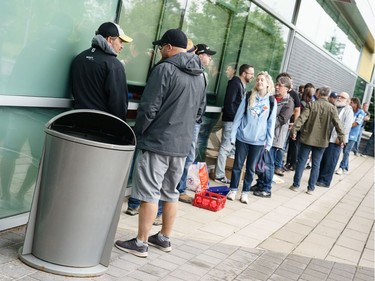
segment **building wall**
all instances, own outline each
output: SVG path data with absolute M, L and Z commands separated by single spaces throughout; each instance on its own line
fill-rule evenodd
M 309 82 L 318 87 L 325 85 L 330 86 L 332 90 L 338 92 L 345 91 L 349 93 L 353 93 L 356 81 L 356 75 L 352 72 L 340 65 L 333 59 L 323 51 L 316 48 L 311 44 L 309 44 L 300 37 L 296 36 L 294 40 L 292 50 L 288 64 L 287 71 L 293 76 L 293 84 L 296 86 Z
M 364 46 L 360 60 L 358 70 L 358 74 L 364 79 L 368 81 L 371 81 L 374 69 L 373 68 L 375 64 L 375 54 L 366 46 Z

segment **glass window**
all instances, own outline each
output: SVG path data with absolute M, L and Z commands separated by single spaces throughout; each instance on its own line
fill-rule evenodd
M 362 104 L 363 100 L 363 99 L 367 84 L 367 82 L 363 79 L 361 77 L 357 77 L 357 79 L 353 95 L 354 97 L 358 97 L 361 101 Z
M 306 0 L 301 2 L 300 8 L 296 25 L 303 33 L 315 43 L 322 47 L 332 54 L 336 58 L 341 61 L 353 70 L 356 70 L 360 56 L 360 52 L 350 40 L 346 34 L 342 31 L 336 23 L 315 0 Z
M 283 57 L 286 45 L 287 37 L 290 30 L 276 19 L 254 4 L 252 4 L 250 10 L 246 27 L 244 34 L 242 47 L 238 65 L 245 63 L 253 64 L 255 69 L 255 74 L 264 70 L 268 71 L 274 79 L 280 71 Z M 252 86 L 254 84 L 255 78 L 252 83 Z
M 292 19 L 296 0 L 282 0 L 284 1 L 276 0 L 262 0 L 265 4 L 281 17 L 290 22 L 292 22 Z
M 14 0 L 1 2 L 0 16 L 1 20 L 0 27 L 0 94 L 5 95 L 58 97 L 62 98 L 69 97 L 68 83 L 70 64 L 76 54 L 90 47 L 92 38 L 98 26 L 104 21 L 114 20 L 118 0 L 103 1 L 99 0 L 69 1 L 62 0 L 50 1 L 46 0 L 28 1 Z
M 41 155 L 44 142 L 44 132 L 45 124 L 53 117 L 62 112 L 62 110 L 32 108 L 0 107 L 0 165 L 1 197 L 2 201 L 0 211 L 0 219 L 14 215 L 27 212 L 30 210 Z
M 231 6 L 227 6 L 213 3 L 210 1 L 189 1 L 186 10 L 183 25 L 183 29 L 194 44 L 205 44 L 218 53 L 211 57 L 211 61 L 205 70 L 208 78 L 208 93 L 209 103 L 211 103 L 210 97 L 215 92 L 221 67 L 221 61 L 228 27 L 230 23 Z
M 154 49 L 152 43 L 156 39 L 155 36 L 157 33 L 163 6 L 163 1 L 153 0 L 146 0 L 138 1 L 124 0 L 122 3 L 122 7 L 119 20 L 120 25 L 126 34 L 133 38 L 133 42 L 125 45 L 123 50 L 118 57 L 125 65 L 127 80 L 129 85 L 138 86 L 144 86 L 146 82 L 147 77 L 153 57 Z M 136 87 L 129 87 L 130 97 L 132 99 L 138 100 L 140 98 L 141 90 Z

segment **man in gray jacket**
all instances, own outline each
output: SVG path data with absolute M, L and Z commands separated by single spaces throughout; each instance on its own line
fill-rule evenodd
M 257 172 L 258 176 L 257 185 L 254 187 L 252 187 L 254 191 L 254 195 L 259 197 L 270 198 L 271 194 L 272 183 L 275 167 L 275 160 L 276 154 L 278 150 L 283 149 L 287 135 L 289 126 L 289 121 L 294 111 L 294 102 L 288 93 L 292 85 L 291 80 L 287 77 L 282 76 L 277 79 L 275 86 L 275 98 L 277 102 L 277 113 L 275 126 L 275 130 L 272 147 L 271 147 L 270 151 L 264 150 L 265 155 L 264 156 L 266 167 L 263 173 Z
M 115 246 L 120 249 L 140 257 L 148 257 L 148 244 L 152 245 L 165 252 L 171 251 L 170 235 L 177 212 L 179 193 L 176 188 L 182 174 L 187 154 L 188 155 L 193 137 L 193 130 L 195 122 L 203 110 L 205 103 L 205 89 L 206 85 L 201 62 L 197 56 L 186 52 L 187 37 L 180 29 L 169 29 L 160 39 L 152 43 L 158 47 L 163 59 L 152 69 L 140 102 L 135 127 L 138 154 L 135 167 L 132 196 L 141 201 L 139 212 L 138 234 L 136 238 L 126 241 L 116 241 Z M 159 199 L 164 201 L 163 210 L 163 221 L 161 231 L 149 237 L 149 233 L 157 213 Z

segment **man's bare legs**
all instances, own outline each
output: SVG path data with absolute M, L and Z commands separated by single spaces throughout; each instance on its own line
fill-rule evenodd
M 158 207 L 157 203 L 152 203 L 142 202 L 140 206 L 139 212 L 138 231 L 137 239 L 141 241 L 147 242 L 152 226 L 154 220 L 156 216 Z M 162 216 L 163 221 L 162 228 L 160 232 L 166 237 L 170 237 L 174 223 L 177 214 L 178 206 L 178 202 L 164 202 L 163 211 L 163 218 Z

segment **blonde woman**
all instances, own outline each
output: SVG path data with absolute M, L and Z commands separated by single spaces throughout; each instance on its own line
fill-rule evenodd
M 277 110 L 277 105 L 273 97 L 274 91 L 274 84 L 271 77 L 265 70 L 256 75 L 256 82 L 251 94 L 246 97 L 241 103 L 234 119 L 231 135 L 231 143 L 235 145 L 235 158 L 231 176 L 230 191 L 227 196 L 228 200 L 235 200 L 240 180 L 241 170 L 246 159 L 246 169 L 240 201 L 245 204 L 248 204 L 248 196 L 253 179 L 256 165 L 263 150 L 267 153 L 272 146 Z

